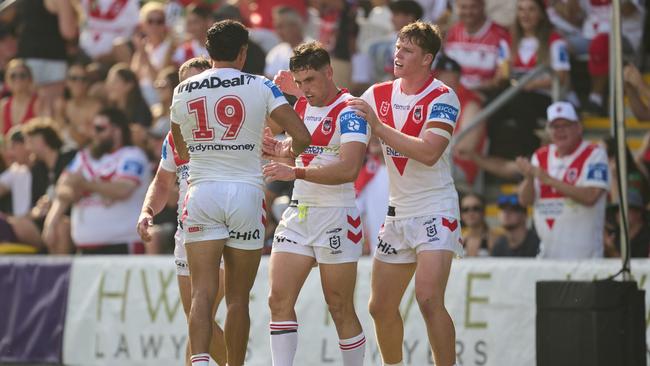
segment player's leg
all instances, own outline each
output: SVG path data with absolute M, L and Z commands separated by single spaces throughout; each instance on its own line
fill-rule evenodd
M 215 266 L 220 263 L 225 244 L 225 239 L 209 240 L 186 243 L 187 257 L 190 270 L 191 294 L 192 299 L 189 316 L 189 332 L 192 355 L 192 366 L 207 366 L 209 359 L 209 351 L 212 334 L 212 325 L 214 321 L 214 308 L 219 286 L 219 271 L 215 271 Z
M 328 308 L 336 327 L 339 338 L 339 346 L 342 353 L 344 366 L 363 366 L 365 350 L 365 336 L 354 307 L 354 291 L 356 282 L 357 270 L 357 262 L 347 262 L 349 263 L 331 264 L 319 264 L 320 269 L 321 281 L 325 298 Z
M 369 305 L 369 312 L 373 319 L 378 344 L 382 357 L 384 365 L 398 365 L 402 362 L 403 322 L 399 309 L 400 302 L 415 270 L 415 263 L 390 263 L 374 258 L 371 280 L 371 293 Z
M 216 362 L 219 366 L 225 366 L 227 361 L 227 355 L 224 332 L 215 319 L 212 324 L 212 337 L 210 343 L 210 355 Z M 219 306 L 225 294 L 225 274 L 223 268 L 219 268 L 219 285 L 214 307 L 212 320 L 214 319 Z
M 416 298 L 426 324 L 430 344 L 436 365 L 443 366 L 450 366 L 455 364 L 455 332 L 453 322 L 444 305 L 444 295 L 454 253 L 446 250 L 437 250 L 435 251 L 420 251 L 417 255 L 417 265 L 415 277 L 415 288 Z
M 240 366 L 244 363 L 248 341 L 250 324 L 249 309 L 249 300 L 250 292 L 255 280 L 261 256 L 261 249 L 248 250 L 226 247 L 224 251 L 225 269 L 225 294 L 227 310 L 227 314 L 224 328 L 228 362 L 228 366 Z
M 181 302 L 187 321 L 189 322 L 189 315 L 191 304 L 191 285 L 189 275 L 183 275 L 177 274 L 177 277 Z M 185 364 L 189 366 L 190 364 L 190 344 L 189 339 L 186 345 L 185 360 Z
M 300 291 L 315 261 L 313 257 L 294 253 L 273 251 L 270 258 L 269 271 L 270 292 L 268 301 L 271 314 L 270 333 L 270 338 L 273 366 L 292 366 L 297 348 L 298 334 L 298 326 L 296 314 L 294 308 Z
M 218 365 L 222 366 L 226 365 L 226 349 L 223 331 L 215 320 L 212 325 L 212 335 L 210 343 L 209 352 L 210 356 L 216 361 Z M 189 274 L 188 270 L 186 274 L 178 274 L 177 276 L 180 296 L 182 305 L 187 319 L 189 320 L 189 315 L 191 303 L 191 286 Z M 217 296 L 215 300 L 215 305 L 213 314 L 216 314 L 216 310 L 224 295 L 224 274 L 222 268 L 219 277 L 219 287 Z M 186 348 L 186 365 L 190 365 L 190 342 L 188 342 Z

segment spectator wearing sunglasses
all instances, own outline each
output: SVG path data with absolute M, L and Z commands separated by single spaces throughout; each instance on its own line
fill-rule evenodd
M 9 62 L 5 75 L 5 83 L 11 95 L 0 100 L 0 126 L 2 129 L 2 136 L 6 135 L 13 126 L 23 124 L 30 119 L 40 114 L 41 108 L 41 102 L 35 91 L 31 70 L 23 59 L 15 59 Z
M 175 43 L 170 34 L 166 21 L 166 9 L 164 4 L 157 2 L 148 2 L 140 9 L 140 30 L 135 33 L 133 37 L 133 42 L 135 51 L 131 60 L 130 67 L 136 74 L 144 97 L 148 104 L 152 105 L 158 101 L 158 97 L 153 86 L 153 82 L 160 71 L 165 67 L 174 65 L 172 58 L 173 54 L 176 49 Z
M 58 227 L 60 227 L 65 212 L 71 206 L 71 234 L 78 253 L 85 254 L 117 254 L 142 253 L 144 248 L 132 223 L 137 221 L 139 213 L 147 188 L 147 184 L 151 178 L 146 155 L 142 150 L 132 145 L 128 119 L 122 111 L 116 108 L 106 108 L 99 112 L 93 120 L 93 137 L 91 145 L 77 153 L 57 182 L 55 199 L 45 221 L 43 235 L 45 243 L 51 247 Z
M 527 209 L 520 204 L 516 194 L 498 196 L 499 216 L 499 220 L 501 225 L 504 230 L 504 234 L 497 239 L 491 251 L 491 256 L 500 257 L 534 257 L 538 255 L 540 241 L 534 229 L 532 228 L 527 228 Z
M 55 118 L 64 143 L 63 150 L 68 151 L 85 147 L 90 141 L 92 137 L 92 119 L 102 107 L 101 102 L 89 95 L 89 77 L 84 65 L 77 63 L 69 67 L 66 79 L 66 86 L 64 97 L 58 100 L 55 104 Z
M 460 204 L 462 225 L 462 239 L 465 252 L 465 256 L 487 256 L 492 248 L 493 244 L 497 237 L 497 233 L 491 230 L 485 218 L 485 201 L 480 195 L 473 193 L 469 193 L 462 198 Z

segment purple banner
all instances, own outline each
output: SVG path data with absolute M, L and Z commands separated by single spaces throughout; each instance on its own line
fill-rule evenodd
M 62 348 L 71 264 L 70 258 L 16 257 L 5 257 L 0 259 L 0 362 L 28 363 L 62 363 Z

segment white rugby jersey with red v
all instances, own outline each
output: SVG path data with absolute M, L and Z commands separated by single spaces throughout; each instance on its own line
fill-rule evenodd
M 402 155 L 382 141 L 383 151 L 389 174 L 389 203 L 394 209 L 395 219 L 431 215 L 440 215 L 452 218 L 459 218 L 458 197 L 451 174 L 451 154 L 449 145 L 434 166 L 428 166 Z M 435 123 L 437 122 L 447 124 L 454 130 L 460 111 L 460 106 L 457 96 L 453 90 L 432 76 L 417 93 L 410 95 L 403 93 L 401 89 L 401 79 L 374 85 L 361 96 L 368 102 L 383 123 L 410 136 L 421 137 L 427 130 L 450 140 L 452 135 Z
M 306 99 L 302 96 L 293 107 L 303 120 L 312 137 L 312 143 L 296 160 L 296 166 L 303 167 L 325 166 L 335 163 L 339 158 L 339 151 L 342 144 L 355 141 L 367 144 L 369 139 L 369 133 L 366 121 L 359 117 L 354 110 L 346 105 L 346 100 L 354 98 L 345 89 L 329 104 L 322 107 L 316 107 L 309 105 Z M 327 185 L 314 183 L 303 180 L 297 180 L 294 185 L 293 199 L 306 206 L 331 207 L 356 207 L 354 186 L 352 182 L 336 185 Z

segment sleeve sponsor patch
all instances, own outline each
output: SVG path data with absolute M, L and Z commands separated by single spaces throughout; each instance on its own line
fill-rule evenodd
M 264 82 L 265 85 L 270 88 L 275 98 L 283 97 L 283 94 L 276 84 L 275 84 L 270 80 L 266 79 Z
M 594 163 L 588 165 L 587 175 L 587 179 L 596 181 L 607 182 L 608 180 L 608 167 L 606 163 L 599 162 L 601 163 Z
M 144 171 L 144 165 L 139 161 L 132 160 L 128 160 L 124 162 L 122 170 L 123 173 L 131 175 L 138 176 L 142 175 Z
M 569 62 L 569 57 L 567 49 L 565 45 L 564 44 L 560 44 L 558 47 L 558 58 L 560 62 L 564 63 Z
M 445 103 L 437 103 L 432 106 L 431 112 L 428 119 L 447 120 L 454 122 L 456 122 L 458 117 L 459 111 L 457 108 Z
M 341 129 L 341 134 L 352 133 L 367 134 L 367 121 L 353 111 L 349 111 L 341 114 L 339 118 Z

